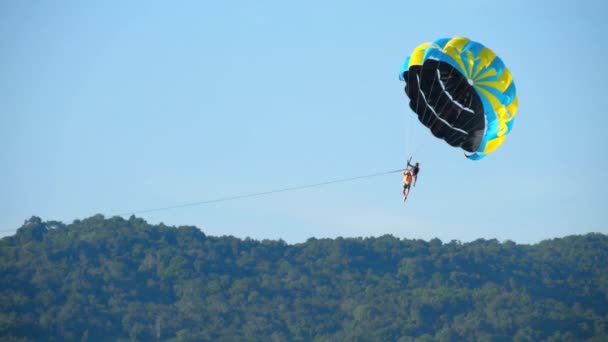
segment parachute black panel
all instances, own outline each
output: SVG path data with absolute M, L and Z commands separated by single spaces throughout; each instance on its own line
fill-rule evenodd
M 429 128 L 434 136 L 444 140 L 452 146 L 460 147 L 469 152 L 474 152 L 478 149 L 485 130 L 485 117 L 483 111 L 483 105 L 479 97 L 467 80 L 450 65 L 441 61 L 430 60 L 421 67 L 417 66 L 410 69 L 404 76 L 408 80 L 405 90 L 410 100 L 410 106 L 414 112 L 418 114 L 419 121 Z

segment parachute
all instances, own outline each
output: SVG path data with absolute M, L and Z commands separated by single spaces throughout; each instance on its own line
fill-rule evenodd
M 463 149 L 468 159 L 479 160 L 495 150 L 501 145 L 512 128 L 518 105 L 515 85 L 511 74 L 502 61 L 493 51 L 479 43 L 464 37 L 453 37 L 440 39 L 420 45 L 405 59 L 400 74 L 400 79 L 405 82 L 405 93 L 409 97 L 411 109 L 417 114 L 419 121 L 429 129 L 435 137 L 442 139 L 452 146 Z

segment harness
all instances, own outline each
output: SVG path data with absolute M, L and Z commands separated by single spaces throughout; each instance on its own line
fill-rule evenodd
M 404 183 L 406 184 L 410 184 L 412 182 L 413 178 L 412 174 L 409 171 L 404 174 Z

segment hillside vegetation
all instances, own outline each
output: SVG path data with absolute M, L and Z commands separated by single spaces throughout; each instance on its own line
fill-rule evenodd
M 422 341 L 608 341 L 608 237 L 602 234 L 591 234 L 554 239 L 531 245 L 480 239 L 469 243 L 399 239 L 388 235 L 375 238 L 310 239 L 304 243 L 292 245 L 279 241 L 207 236 L 196 227 L 152 225 L 134 216 L 127 220 L 117 217 L 107 219 L 99 215 L 69 224 L 46 222 L 33 216 L 14 235 L 0 240 L 0 339 L 6 341 Z

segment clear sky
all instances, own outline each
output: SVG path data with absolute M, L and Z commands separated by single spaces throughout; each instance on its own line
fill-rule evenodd
M 99 213 L 109 215 L 297 186 L 399 169 L 411 153 L 422 164 L 420 178 L 407 203 L 402 203 L 400 173 L 302 190 L 212 204 L 138 214 L 152 224 L 197 225 L 207 234 L 302 242 L 309 238 L 393 235 L 397 237 L 469 241 L 484 237 L 530 244 L 545 239 L 589 232 L 608 232 L 606 125 L 608 1 L 469 1 L 204 1 L 8 1 L 0 1 L 0 236 L 9 235 L 32 215 L 67 223 Z M 461 152 L 430 135 L 411 112 L 398 75 L 403 59 L 420 43 L 460 34 L 487 45 L 501 57 L 514 75 L 520 104 L 514 128 L 500 149 L 479 162 L 466 160 Z

